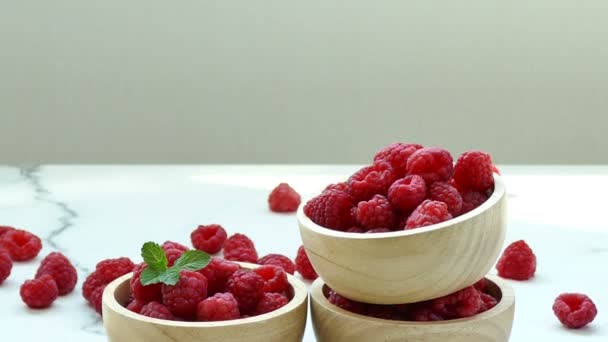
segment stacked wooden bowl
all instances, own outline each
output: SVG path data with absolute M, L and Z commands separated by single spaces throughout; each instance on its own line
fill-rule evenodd
M 404 231 L 370 234 L 348 233 L 324 228 L 311 221 L 303 212 L 303 206 L 297 211 L 301 236 L 309 259 L 320 277 L 312 286 L 311 299 L 311 311 L 313 324 L 318 341 L 491 341 L 508 341 L 514 312 L 514 297 L 509 285 L 491 277 L 491 291 L 500 301 L 497 306 L 483 313 L 469 318 L 434 322 L 406 322 L 373 318 L 352 313 L 341 309 L 329 303 L 326 298 L 328 287 L 349 299 L 372 304 L 399 304 L 419 302 L 447 295 L 471 285 L 485 276 L 496 261 L 503 245 L 506 231 L 506 194 L 502 178 L 495 174 L 495 189 L 489 199 L 476 209 L 448 221 L 431 226 Z

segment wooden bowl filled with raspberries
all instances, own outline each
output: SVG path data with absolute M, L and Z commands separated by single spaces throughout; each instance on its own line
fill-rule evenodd
M 328 286 L 351 300 L 376 304 L 397 304 L 419 302 L 444 296 L 470 286 L 485 276 L 496 261 L 503 245 L 506 231 L 506 196 L 503 181 L 488 154 L 481 151 L 467 151 L 455 161 L 447 150 L 437 147 L 425 147 L 415 144 L 395 143 L 384 148 L 375 155 L 372 164 L 357 171 L 344 182 L 329 185 L 318 195 L 299 207 L 297 215 L 302 239 L 306 252 L 315 270 Z
M 385 305 L 369 304 L 349 300 L 331 289 L 319 278 L 311 286 L 311 314 L 317 342 L 367 342 L 414 341 L 437 342 L 508 342 L 514 314 L 514 295 L 510 285 L 496 277 L 484 278 L 473 285 L 451 294 L 428 301 L 407 304 Z
M 202 271 L 187 271 L 187 266 L 178 274 L 174 285 L 159 283 L 142 286 L 143 282 L 152 277 L 138 269 L 117 279 L 106 286 L 103 295 L 103 321 L 109 341 L 120 342 L 145 341 L 149 342 L 190 341 L 302 341 L 306 324 L 308 295 L 306 287 L 301 281 L 286 273 L 279 267 L 232 262 L 214 258 Z M 138 298 L 146 297 L 146 301 L 134 300 L 132 291 L 137 293 Z M 171 278 L 171 273 L 159 276 L 164 279 Z M 281 271 L 278 277 L 276 269 Z

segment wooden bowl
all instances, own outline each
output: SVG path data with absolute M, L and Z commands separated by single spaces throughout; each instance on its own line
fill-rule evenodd
M 297 214 L 303 245 L 314 268 L 329 286 L 345 297 L 362 302 L 378 304 L 392 304 L 416 302 L 439 297 L 455 292 L 474 283 L 485 275 L 496 261 L 503 245 L 506 231 L 506 198 L 504 184 L 500 176 L 495 175 L 495 190 L 489 199 L 479 207 L 465 214 L 445 222 L 421 228 L 384 233 L 366 234 L 342 232 L 321 227 L 310 220 L 305 214 L 301 204 Z
M 320 277 L 311 286 L 311 314 L 313 327 L 318 342 L 367 342 L 414 341 L 437 342 L 508 342 L 511 331 L 514 313 L 515 300 L 513 291 L 507 283 L 495 277 L 486 277 L 489 281 L 487 286 L 490 293 L 500 300 L 494 308 L 469 318 L 432 322 L 410 322 L 380 319 L 356 314 L 342 309 L 330 303 L 325 296 L 328 288 Z
M 103 322 L 110 342 L 161 342 L 178 341 L 182 342 L 221 341 L 302 341 L 306 324 L 308 297 L 306 286 L 296 278 L 288 274 L 288 280 L 291 286 L 290 293 L 291 299 L 288 304 L 272 312 L 257 316 L 236 320 L 213 322 L 183 322 L 163 320 L 151 318 L 129 311 L 122 305 L 127 302 L 130 292 L 129 281 L 133 275 L 130 273 L 119 278 L 109 284 L 104 291 L 102 300 Z M 243 268 L 253 269 L 259 265 L 240 263 Z

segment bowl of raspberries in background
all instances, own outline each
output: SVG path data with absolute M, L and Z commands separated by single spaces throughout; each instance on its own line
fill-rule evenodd
M 469 151 L 462 154 L 455 162 L 448 150 L 437 147 L 426 147 L 416 144 L 395 143 L 384 148 L 375 155 L 372 164 L 357 171 L 344 182 L 328 185 L 323 192 L 307 201 L 297 212 L 302 241 L 313 267 L 330 288 L 350 299 L 372 304 L 398 304 L 424 301 L 450 294 L 473 284 L 485 276 L 495 262 L 503 245 L 506 231 L 506 202 L 505 189 L 501 176 L 496 173 L 490 155 L 481 151 Z

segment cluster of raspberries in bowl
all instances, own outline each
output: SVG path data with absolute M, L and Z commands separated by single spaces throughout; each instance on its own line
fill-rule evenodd
M 463 153 L 455 163 L 449 151 L 440 147 L 426 147 L 412 143 L 394 143 L 383 148 L 375 154 L 372 165 L 363 167 L 351 175 L 346 182 L 331 184 L 319 195 L 309 200 L 304 207 L 304 213 L 315 223 L 326 228 L 353 233 L 376 233 L 423 227 L 446 221 L 475 209 L 489 198 L 494 188 L 494 172 L 498 172 L 489 154 L 478 150 L 471 150 Z

